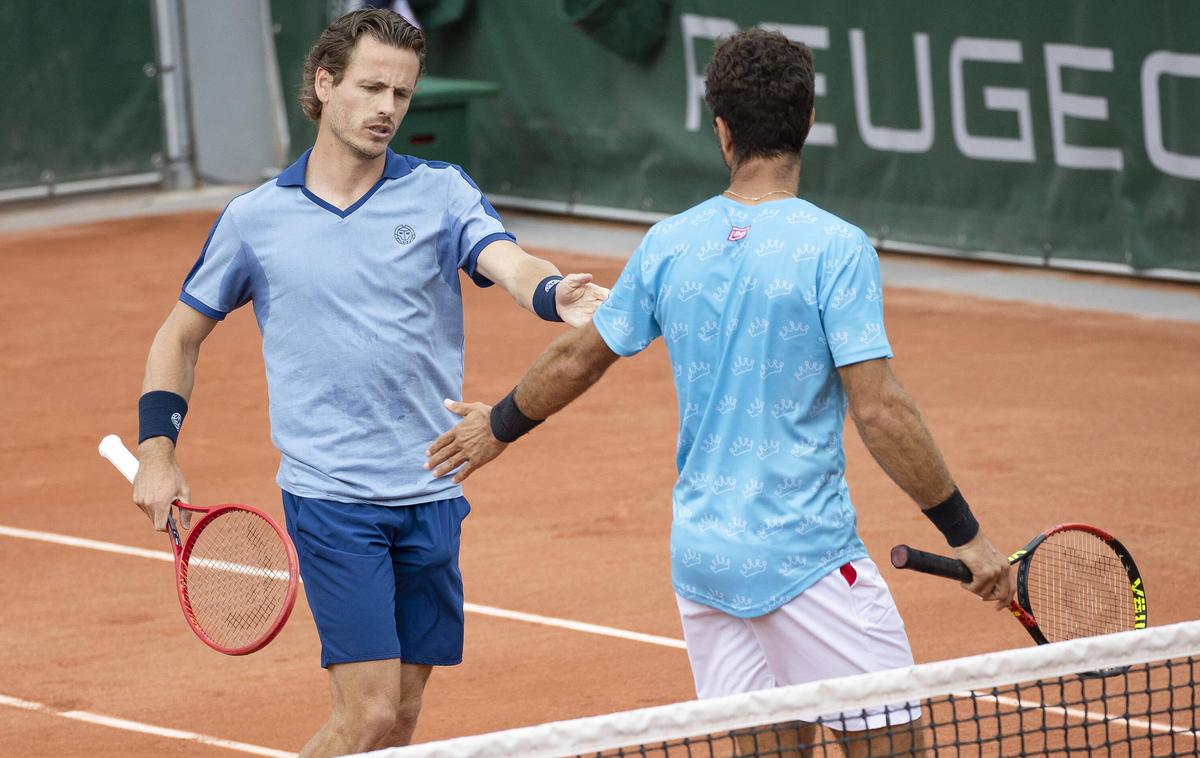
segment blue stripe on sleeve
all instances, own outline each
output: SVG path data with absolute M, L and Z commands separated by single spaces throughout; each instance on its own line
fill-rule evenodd
M 226 317 L 227 313 L 212 308 L 202 302 L 185 291 L 181 291 L 179 300 L 203 315 L 214 320 L 221 321 Z
M 461 268 L 468 274 L 476 285 L 482 288 L 491 286 L 495 283 L 476 272 L 478 257 L 485 248 L 494 242 L 504 240 L 515 242 L 515 237 L 507 232 L 500 232 L 486 235 L 473 246 Z

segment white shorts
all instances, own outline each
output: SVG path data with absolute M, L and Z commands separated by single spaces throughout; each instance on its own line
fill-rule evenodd
M 903 623 L 887 586 L 873 561 L 864 557 L 834 570 L 778 610 L 756 618 L 739 618 L 676 595 L 698 698 L 702 699 L 914 665 Z M 827 726 L 851 732 L 910 722 L 921 717 L 917 703 L 902 703 L 822 716 Z

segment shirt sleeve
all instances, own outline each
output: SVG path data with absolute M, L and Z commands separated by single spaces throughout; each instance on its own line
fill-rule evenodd
M 249 257 L 228 206 L 215 222 L 196 262 L 184 281 L 179 300 L 203 315 L 216 320 L 223 320 L 226 314 L 252 300 L 252 274 Z
M 448 219 L 447 245 L 441 253 L 452 258 L 454 268 L 459 268 L 466 272 L 479 287 L 490 287 L 494 283 L 476 271 L 479 254 L 491 243 L 501 240 L 515 241 L 515 237 L 505 229 L 499 215 L 470 177 L 457 166 L 451 166 L 447 201 Z
M 613 352 L 622 356 L 631 356 L 643 350 L 662 333 L 656 315 L 657 295 L 654 286 L 657 276 L 657 266 L 646 250 L 650 245 L 649 239 L 645 239 L 630 259 L 606 301 L 598 308 L 593 318 L 593 322 L 601 337 Z
M 884 329 L 881 280 L 878 256 L 866 235 L 860 231 L 843 244 L 829 249 L 823 262 L 818 293 L 818 305 L 825 337 L 835 364 L 839 367 L 877 358 L 892 358 L 892 352 Z

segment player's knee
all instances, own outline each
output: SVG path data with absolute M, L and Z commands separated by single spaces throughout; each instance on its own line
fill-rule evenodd
M 392 732 L 397 721 L 398 705 L 394 699 L 382 697 L 369 697 L 353 703 L 347 703 L 340 714 L 341 730 L 350 736 L 360 749 L 369 749 L 381 745 Z
M 386 738 L 379 747 L 401 747 L 410 744 L 421 709 L 421 701 L 418 697 L 413 700 L 401 703 L 394 714 L 392 725 Z

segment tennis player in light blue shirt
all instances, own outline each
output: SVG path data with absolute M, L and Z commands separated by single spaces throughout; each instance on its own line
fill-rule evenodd
M 661 336 L 668 348 L 679 407 L 678 478 L 672 493 L 671 571 L 698 696 L 708 697 L 911 665 L 911 650 L 892 596 L 856 532 L 857 515 L 846 483 L 842 430 L 848 406 L 865 444 L 886 472 L 918 503 L 975 575 L 969 589 L 1002 609 L 1014 593 L 1006 559 L 987 540 L 949 473 L 913 402 L 891 373 L 877 254 L 862 230 L 796 196 L 802 147 L 813 117 L 813 61 L 809 49 L 778 34 L 753 28 L 720 43 L 706 71 L 706 96 L 731 182 L 724 192 L 652 227 L 590 325 L 554 341 L 510 394 L 494 406 L 457 403 L 451 408 L 465 419 L 431 446 L 429 464 L 461 481 L 592 385 L 618 357 L 636 354 Z M 893 752 L 919 750 L 923 743 L 917 704 L 901 703 L 823 719 L 837 730 L 885 735 Z M 811 741 L 811 727 L 803 727 L 797 739 Z M 762 734 L 744 738 L 763 749 Z
M 615 354 L 635 355 L 661 334 L 668 346 L 679 404 L 678 479 L 673 493 L 672 566 L 677 593 L 740 617 L 756 617 L 776 609 L 840 565 L 865 556 L 844 475 L 842 431 L 847 399 L 835 367 L 892 356 L 884 328 L 878 258 L 864 233 L 802 199 L 786 198 L 754 207 L 722 195 L 652 227 L 594 320 L 598 333 Z
M 304 186 L 311 149 L 274 180 L 234 199 L 222 213 L 182 289 L 180 300 L 199 314 L 218 321 L 243 304 L 251 303 L 260 330 L 268 383 L 272 439 L 282 456 L 277 479 L 280 488 L 297 496 L 398 506 L 460 496 L 461 488 L 424 470 L 422 448 L 455 418 L 440 402 L 462 391 L 464 333 L 460 268 L 480 287 L 493 284 L 479 269 L 479 256 L 493 244 L 515 242 L 483 194 L 457 166 L 386 152 L 381 179 L 349 207 L 340 210 Z
M 333 694 L 330 718 L 304 746 L 301 756 L 332 756 L 408 744 L 421 708 L 421 696 L 432 667 L 461 662 L 463 647 L 463 588 L 458 564 L 461 524 L 470 508 L 457 485 L 425 470 L 422 452 L 455 418 L 440 402 L 461 395 L 464 339 L 460 270 L 480 287 L 497 283 L 521 306 L 544 318 L 583 326 L 607 294 L 584 273 L 561 277 L 553 264 L 524 253 L 475 184 L 457 166 L 395 154 L 387 148 L 408 108 L 423 64 L 424 36 L 391 10 L 361 10 L 336 18 L 316 42 L 306 62 L 301 106 L 319 128 L 315 145 L 280 175 L 232 201 L 219 217 L 171 312 L 151 346 L 139 407 L 139 468 L 133 499 L 162 531 L 173 499 L 192 499 L 173 453 L 193 386 L 200 347 L 217 323 L 238 307 L 251 303 L 261 333 L 273 440 L 282 455 L 277 478 Z

